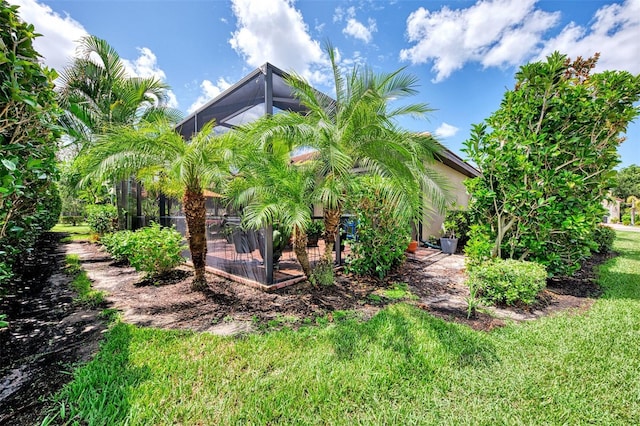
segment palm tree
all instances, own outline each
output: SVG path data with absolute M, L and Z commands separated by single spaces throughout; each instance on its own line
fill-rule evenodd
M 80 149 L 97 135 L 107 131 L 110 125 L 132 125 L 142 120 L 151 121 L 158 118 L 179 121 L 179 112 L 166 107 L 168 101 L 167 84 L 155 78 L 141 78 L 129 76 L 124 65 L 117 52 L 106 41 L 95 36 L 86 36 L 80 40 L 79 56 L 74 59 L 73 63 L 62 71 L 60 77 L 61 83 L 58 90 L 58 102 L 65 112 L 62 118 L 62 125 Z
M 312 163 L 293 164 L 290 159 L 290 148 L 283 140 L 274 140 L 262 147 L 258 142 L 263 128 L 268 125 L 268 117 L 238 128 L 226 135 L 229 146 L 242 147 L 242 151 L 236 151 L 235 162 L 238 171 L 233 179 L 229 182 L 226 192 L 227 197 L 234 201 L 237 207 L 242 208 L 244 223 L 250 228 L 259 229 L 275 223 L 288 234 L 292 234 L 293 249 L 305 275 L 309 278 L 311 271 L 307 249 L 307 228 L 312 223 L 310 199 L 315 185 L 315 171 Z
M 328 262 L 332 260 L 332 249 L 346 202 L 352 192 L 351 187 L 355 173 L 366 172 L 389 178 L 393 190 L 388 193 L 388 202 L 412 205 L 409 220 L 418 218 L 423 214 L 424 203 L 419 194 L 424 194 L 437 210 L 443 210 L 447 202 L 446 184 L 440 176 L 427 166 L 434 161 L 434 156 L 443 149 L 430 135 L 413 133 L 400 129 L 395 121 L 402 116 L 422 117 L 432 110 L 425 104 L 407 104 L 392 109 L 389 105 L 391 101 L 416 94 L 416 78 L 404 73 L 403 68 L 391 73 L 376 74 L 369 68 L 355 68 L 345 78 L 341 73 L 333 47 L 328 43 L 325 49 L 330 59 L 336 96 L 336 101 L 314 90 L 301 76 L 294 75 L 287 80 L 295 95 L 309 111 L 303 115 L 291 112 L 276 114 L 266 122 L 261 137 L 262 145 L 271 138 L 278 137 L 288 140 L 291 148 L 307 147 L 316 150 L 318 179 L 313 201 L 320 202 L 324 209 L 325 235 L 325 257 Z
M 226 177 L 229 169 L 223 159 L 227 152 L 222 144 L 222 139 L 214 135 L 212 122 L 207 125 L 189 141 L 185 141 L 168 122 L 141 122 L 137 128 L 129 126 L 114 127 L 102 136 L 97 141 L 83 156 L 88 162 L 88 173 L 83 180 L 94 179 L 101 181 L 112 179 L 123 179 L 133 175 L 149 188 L 160 188 L 166 195 L 181 198 L 187 225 L 187 238 L 195 273 L 191 288 L 196 291 L 206 289 L 205 271 L 207 246 L 206 247 L 205 220 L 206 213 L 204 189 L 212 188 Z

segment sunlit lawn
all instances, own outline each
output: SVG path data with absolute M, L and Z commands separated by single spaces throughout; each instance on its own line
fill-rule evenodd
M 89 226 L 85 224 L 81 224 L 76 226 L 69 224 L 62 224 L 58 223 L 51 230 L 51 232 L 69 233 L 70 235 L 67 240 L 70 241 L 82 241 L 89 240 L 91 233 Z
M 58 396 L 65 404 L 65 418 L 92 425 L 232 424 L 640 424 L 640 233 L 619 232 L 615 248 L 622 254 L 601 268 L 600 281 L 607 291 L 588 312 L 571 312 L 527 323 L 510 325 L 487 334 L 434 318 L 426 312 L 404 304 L 389 307 L 365 323 L 345 315 L 343 320 L 306 327 L 298 331 L 284 330 L 227 339 L 205 334 L 150 329 L 115 323 L 94 361 L 76 371 L 74 381 Z

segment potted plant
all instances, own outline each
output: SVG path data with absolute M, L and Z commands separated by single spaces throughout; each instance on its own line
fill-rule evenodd
M 456 233 L 458 229 L 457 222 L 452 220 L 446 220 L 442 226 L 444 232 L 443 237 L 440 238 L 440 243 L 442 252 L 448 254 L 454 254 L 457 248 L 458 240 Z
M 308 237 L 307 246 L 310 247 L 318 247 L 318 242 L 324 231 L 324 225 L 322 221 L 312 221 L 310 225 L 307 228 L 307 239 Z
M 418 242 L 415 240 L 411 240 L 413 241 L 410 241 L 406 250 L 407 252 L 411 253 L 415 253 L 417 249 L 418 245 Z

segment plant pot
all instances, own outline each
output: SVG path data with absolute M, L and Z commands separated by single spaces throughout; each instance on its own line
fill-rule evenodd
M 453 254 L 455 253 L 457 248 L 458 238 L 440 238 L 440 243 L 442 252 L 446 254 Z
M 307 247 L 317 247 L 318 245 L 320 235 L 318 234 L 311 234 L 309 235 L 308 236 Z
M 407 252 L 411 253 L 415 253 L 417 249 L 418 246 L 418 242 L 416 241 L 410 241 L 410 242 L 406 250 Z

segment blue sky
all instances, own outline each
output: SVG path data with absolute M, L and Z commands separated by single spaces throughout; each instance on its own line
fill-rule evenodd
M 558 50 L 572 57 L 602 52 L 597 71 L 608 69 L 626 70 L 640 75 L 640 0 L 579 1 L 509 0 L 451 1 L 358 0 L 354 1 L 306 0 L 189 0 L 183 1 L 153 0 L 121 1 L 90 0 L 8 0 L 21 6 L 20 16 L 44 35 L 35 42 L 47 65 L 59 70 L 68 64 L 74 54 L 77 40 L 88 33 L 107 39 L 125 61 L 131 74 L 143 76 L 156 75 L 172 87 L 172 104 L 186 114 L 211 99 L 252 70 L 267 61 L 287 71 L 296 71 L 321 90 L 331 94 L 327 60 L 321 46 L 328 39 L 339 50 L 340 64 L 346 71 L 356 64 L 370 66 L 379 71 L 392 71 L 402 67 L 419 78 L 419 93 L 411 101 L 427 103 L 436 110 L 425 120 L 409 120 L 400 124 L 411 130 L 433 132 L 449 148 L 458 154 L 474 123 L 480 122 L 497 109 L 505 90 L 512 88 L 518 66 Z M 628 128 L 627 141 L 620 147 L 622 166 L 640 163 L 640 119 Z

